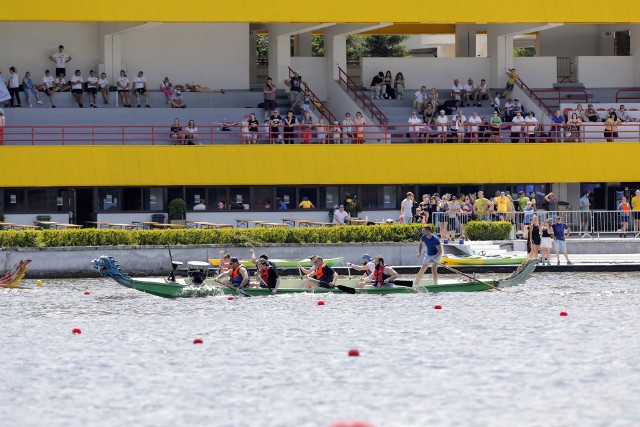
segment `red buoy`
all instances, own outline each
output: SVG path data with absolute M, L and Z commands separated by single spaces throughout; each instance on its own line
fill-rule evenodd
M 90 295 L 90 292 L 88 291 L 84 291 L 84 295 Z
M 200 338 L 195 338 L 193 342 L 193 344 L 203 344 L 203 340 Z
M 81 334 L 82 333 L 80 328 L 73 328 L 72 330 L 72 334 L 77 335 L 77 334 Z
M 568 313 L 564 311 L 561 311 L 560 314 L 561 317 L 565 317 L 568 316 Z
M 319 300 L 317 303 L 318 307 L 319 306 L 325 305 L 325 302 L 323 300 Z
M 363 421 L 339 421 L 330 425 L 330 427 L 375 427 L 371 424 Z
M 358 349 L 357 349 L 354 348 L 349 350 L 348 355 L 350 357 L 358 357 L 360 354 Z
M 442 309 L 442 306 L 440 305 L 436 305 L 435 304 L 434 309 L 438 310 Z
M 232 296 L 228 296 L 228 298 L 227 299 L 231 301 L 232 300 L 234 300 L 234 297 Z

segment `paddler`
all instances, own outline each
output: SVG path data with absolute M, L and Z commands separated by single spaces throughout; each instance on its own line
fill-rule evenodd
M 376 256 L 374 259 L 374 263 L 375 267 L 372 273 L 357 285 L 360 287 L 369 286 L 383 288 L 388 288 L 393 287 L 393 283 L 399 276 L 397 272 L 392 268 L 385 265 L 384 260 L 382 256 Z
M 275 270 L 276 266 L 275 263 L 269 260 L 268 254 L 264 253 L 260 254 L 256 259 L 255 252 L 253 249 L 250 249 L 251 259 L 252 263 L 253 263 L 257 266 L 259 261 L 263 259 L 267 261 L 269 265 L 273 267 Z
M 268 288 L 272 290 L 276 289 L 279 285 L 279 277 L 275 267 L 269 264 L 269 261 L 265 259 L 259 259 L 257 262 L 258 271 L 259 275 L 259 282 L 261 288 Z
M 229 261 L 229 267 L 227 271 L 218 275 L 215 279 L 215 281 L 220 281 L 225 284 L 235 287 L 240 288 L 246 287 L 249 283 L 249 275 L 246 267 L 239 262 L 238 258 L 232 257 Z M 228 280 L 224 281 L 220 279 L 227 278 L 228 276 Z
M 356 265 L 349 262 L 345 263 L 348 267 L 358 271 L 364 271 L 363 278 L 365 278 L 372 274 L 375 268 L 374 259 L 371 255 L 367 254 L 363 254 L 361 258 L 361 265 Z
M 423 259 L 422 265 L 415 279 L 414 286 L 418 286 L 423 275 L 430 265 L 432 267 L 433 282 L 437 285 L 438 279 L 438 273 L 437 269 L 443 252 L 443 248 L 440 241 L 437 236 L 434 235 L 432 231 L 428 226 L 424 226 L 422 230 L 422 235 L 420 239 L 417 257 L 419 258 L 422 253 L 423 243 L 426 247 L 427 251 Z
M 313 261 L 315 267 L 315 271 L 308 275 L 310 280 L 308 286 L 312 288 L 318 287 L 327 288 L 334 288 L 338 277 L 338 274 L 328 265 L 324 264 L 323 258 L 317 255 Z

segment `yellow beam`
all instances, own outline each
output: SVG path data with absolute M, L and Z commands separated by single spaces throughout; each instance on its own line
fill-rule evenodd
M 477 22 L 498 23 L 564 22 L 569 23 L 631 23 L 640 22 L 640 10 L 637 0 L 617 0 L 614 4 L 596 0 L 528 0 L 518 3 L 519 13 L 503 4 L 493 7 L 478 7 L 478 0 L 460 0 L 453 6 L 445 4 L 440 0 L 426 0 L 413 7 L 389 7 L 388 1 L 378 0 L 356 0 L 349 2 L 346 8 L 343 0 L 329 0 L 300 7 L 288 7 L 278 4 L 260 7 L 238 7 L 237 3 L 229 1 L 185 0 L 179 3 L 169 0 L 139 0 L 133 6 L 130 0 L 112 0 L 101 3 L 99 7 L 88 7 L 85 1 L 72 0 L 64 2 L 64 7 L 51 7 L 50 0 L 32 0 L 28 7 L 5 4 L 0 13 L 0 21 L 69 21 L 92 22 L 129 22 L 133 21 L 152 22 L 332 22 L 347 23 L 390 22 L 473 23 Z
M 360 184 L 445 183 L 469 184 L 474 183 L 614 182 L 637 181 L 640 176 L 634 167 L 621 168 L 616 153 L 625 153 L 625 158 L 640 158 L 640 143 L 587 143 L 484 144 L 303 145 L 215 146 L 58 146 L 5 146 L 0 148 L 4 158 L 21 160 L 5 162 L 0 170 L 0 181 L 4 187 L 117 186 L 224 185 Z

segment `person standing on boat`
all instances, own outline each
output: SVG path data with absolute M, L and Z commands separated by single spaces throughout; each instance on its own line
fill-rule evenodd
M 316 268 L 315 272 L 309 275 L 309 279 L 313 279 L 311 285 L 312 288 L 316 287 L 329 288 L 335 288 L 336 283 L 338 275 L 330 266 L 325 264 L 322 257 L 316 256 L 313 262 Z
M 259 275 L 259 288 L 268 288 L 272 290 L 276 289 L 279 285 L 279 277 L 276 268 L 270 265 L 269 261 L 261 257 L 257 262 L 257 266 Z
M 221 278 L 228 277 L 228 281 L 223 283 L 238 288 L 242 288 L 246 287 L 249 283 L 250 278 L 247 269 L 239 262 L 238 258 L 232 257 L 229 262 L 229 269 L 225 272 L 218 275 L 215 279 L 217 281 L 221 281 Z
M 393 283 L 399 276 L 397 272 L 392 268 L 385 265 L 382 256 L 375 256 L 375 267 L 372 273 L 359 283 L 357 287 L 363 287 L 366 285 L 382 288 L 388 288 L 393 287 Z
M 367 254 L 363 254 L 361 258 L 361 265 L 356 265 L 349 262 L 346 263 L 347 267 L 352 268 L 358 271 L 364 271 L 363 279 L 367 277 L 372 274 L 375 268 L 374 259 L 371 255 Z
M 572 264 L 568 257 L 567 249 L 566 244 L 566 238 L 569 234 L 570 230 L 568 226 L 562 222 L 562 218 L 559 214 L 556 218 L 556 223 L 552 225 L 553 231 L 553 235 L 555 242 L 554 244 L 555 248 L 555 252 L 557 260 L 557 265 L 560 265 L 560 257 L 559 253 L 562 251 L 566 260 L 568 265 Z
M 437 285 L 438 279 L 438 272 L 437 268 L 443 252 L 443 248 L 440 241 L 437 236 L 434 235 L 430 227 L 424 226 L 422 231 L 422 235 L 420 239 L 417 257 L 422 256 L 423 243 L 426 247 L 427 251 L 423 259 L 422 265 L 415 279 L 414 286 L 419 285 L 421 279 L 426 270 L 431 266 L 433 278 L 433 282 Z

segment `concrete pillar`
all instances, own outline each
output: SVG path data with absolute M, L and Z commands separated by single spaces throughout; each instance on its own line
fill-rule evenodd
M 257 83 L 257 31 L 250 31 L 249 44 L 249 56 L 250 54 L 249 63 L 250 70 L 249 79 L 250 83 Z
M 495 87 L 499 88 L 504 86 L 506 82 L 506 71 L 513 66 L 513 36 L 506 36 L 501 34 L 494 26 L 489 26 L 487 33 L 488 56 L 490 61 L 490 73 L 488 77 L 488 83 L 490 87 Z
M 630 26 L 630 54 L 633 58 L 634 72 L 634 78 L 635 86 L 640 86 L 640 24 L 634 24 Z
M 456 25 L 455 42 L 455 57 L 476 57 L 476 25 L 465 25 L 459 24 Z
M 295 56 L 304 57 L 313 57 L 312 50 L 312 32 L 307 32 L 303 33 L 297 35 L 297 48 L 295 52 Z

